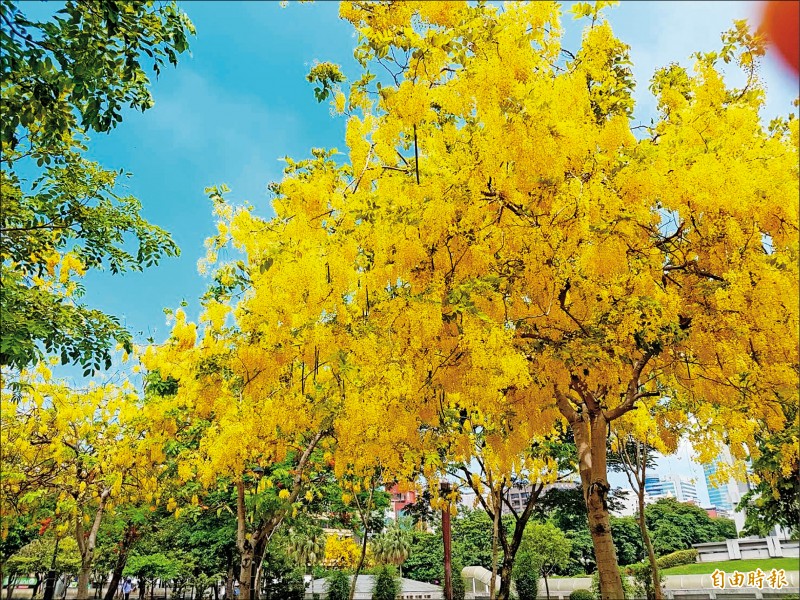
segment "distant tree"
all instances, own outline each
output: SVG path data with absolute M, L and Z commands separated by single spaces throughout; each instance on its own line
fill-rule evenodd
M 186 554 L 171 552 L 167 554 L 159 552 L 151 554 L 135 554 L 130 557 L 124 570 L 125 575 L 136 577 L 139 583 L 139 598 L 145 599 L 148 583 L 150 587 L 150 600 L 154 598 L 154 588 L 157 579 L 166 580 L 174 579 L 191 570 L 192 566 Z
M 328 588 L 327 589 L 327 600 L 348 600 L 350 592 L 350 583 L 348 575 L 345 572 L 336 570 L 330 573 L 327 579 Z
M 654 449 L 648 441 L 652 435 L 646 430 L 637 437 L 631 434 L 617 431 L 614 436 L 608 458 L 610 470 L 624 472 L 638 500 L 637 518 L 641 539 L 647 552 L 653 583 L 652 587 L 654 600 L 661 600 L 662 594 L 658 568 L 655 553 L 645 519 L 645 484 L 647 472 L 655 467 Z M 619 539 L 613 534 L 620 565 L 638 562 L 638 558 L 627 562 L 619 555 L 620 549 Z M 651 424 L 655 426 L 656 420 L 652 419 Z M 615 526 L 612 521 L 612 533 Z M 622 429 L 626 423 L 623 420 Z
M 541 567 L 541 558 L 529 551 L 523 549 L 518 555 L 515 561 L 513 576 L 512 576 L 516 589 L 518 600 L 536 600 L 538 593 L 538 584 Z
M 588 516 L 581 488 L 577 486 L 571 487 L 549 489 L 539 500 L 534 511 L 534 517 L 541 522 L 550 521 L 565 533 L 572 544 L 571 559 L 570 564 L 561 573 L 584 573 L 591 574 L 596 567 L 596 563 L 592 541 L 588 528 Z M 619 488 L 613 488 L 608 495 L 609 511 L 618 512 L 623 506 L 622 502 L 627 492 Z
M 653 533 L 653 544 L 655 552 L 660 556 L 679 550 L 691 548 L 692 544 L 721 541 L 729 537 L 735 537 L 735 525 L 728 519 L 713 519 L 703 509 L 696 505 L 687 503 L 682 503 L 672 498 L 662 498 L 646 507 L 645 512 L 648 529 Z
M 290 530 L 289 535 L 288 552 L 295 557 L 306 570 L 310 570 L 312 574 L 311 588 L 312 596 L 314 592 L 313 575 L 313 570 L 314 566 L 321 562 L 325 555 L 326 538 L 324 532 L 319 528 L 310 528 L 306 530 Z
M 385 531 L 372 539 L 373 549 L 373 554 L 378 562 L 384 564 L 389 564 L 397 566 L 402 574 L 402 565 L 409 556 L 411 548 L 411 536 L 410 531 L 402 529 L 399 523 L 394 523 L 385 529 Z
M 411 579 L 431 583 L 443 580 L 443 547 L 441 534 L 421 531 L 412 531 L 408 557 L 404 563 L 404 575 Z M 454 540 L 454 546 L 458 545 L 458 541 Z
M 395 600 L 401 590 L 400 581 L 394 566 L 388 565 L 383 565 L 377 569 L 375 576 L 375 581 L 372 596 L 373 600 Z
M 621 517 L 611 516 L 610 521 L 615 547 L 620 565 L 627 565 L 641 561 L 645 558 L 645 551 L 639 526 L 636 517 L 631 516 Z
M 439 511 L 433 509 L 431 505 L 432 496 L 429 490 L 425 489 L 422 493 L 418 495 L 414 503 L 406 506 L 402 511 L 404 515 L 410 517 L 414 525 L 431 526 L 439 525 L 441 521 L 441 516 Z
M 9 558 L 5 565 L 6 573 L 9 577 L 7 594 L 9 599 L 13 596 L 14 580 L 15 576 L 26 575 L 33 573 L 37 575 L 37 583 L 34 589 L 34 596 L 37 593 L 43 574 L 53 569 L 58 574 L 76 575 L 80 571 L 81 559 L 75 539 L 71 537 L 58 537 L 54 529 L 50 529 L 43 535 L 39 536 L 21 548 Z
M 532 523 L 526 527 L 522 542 L 521 549 L 531 555 L 533 563 L 539 566 L 539 572 L 544 579 L 547 598 L 550 599 L 548 578 L 556 569 L 565 567 L 570 558 L 571 544 L 569 540 L 559 528 L 549 522 L 544 524 Z

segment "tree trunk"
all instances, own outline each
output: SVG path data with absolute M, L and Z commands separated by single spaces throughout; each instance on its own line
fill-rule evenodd
M 500 572 L 501 583 L 500 588 L 497 594 L 497 600 L 509 600 L 511 593 L 511 588 L 513 564 L 513 557 L 506 555 L 503 560 L 502 566 Z
M 546 596 L 547 600 L 550 600 L 549 587 L 548 581 L 546 572 L 545 574 L 544 572 L 543 576 L 545 584 L 546 592 Z
M 589 528 L 592 539 L 599 577 L 602 600 L 619 600 L 625 598 L 611 532 L 607 500 L 607 495 L 610 488 L 607 478 L 606 445 L 606 432 L 608 423 L 601 409 L 595 410 L 590 418 L 588 407 L 579 413 L 569 406 L 565 396 L 556 392 L 560 410 L 568 420 L 573 433 L 578 454 L 579 468 L 584 498 L 587 507 Z
M 260 596 L 262 587 L 261 583 L 262 581 L 263 566 L 266 549 L 268 542 L 268 537 L 265 530 L 259 537 L 254 550 L 254 560 L 255 573 L 254 584 L 252 593 L 253 595 L 253 600 L 257 600 Z
M 360 556 L 358 565 L 354 574 L 352 583 L 350 589 L 349 596 L 349 600 L 353 600 L 357 584 L 357 579 L 363 567 L 367 546 L 368 539 L 367 534 L 367 525 L 365 522 L 365 527 Z
M 109 498 L 111 491 L 110 489 L 104 489 L 100 495 L 100 499 L 90 531 L 84 531 L 83 516 L 80 511 L 76 515 L 76 539 L 81 559 L 81 565 L 79 573 L 77 593 L 76 600 L 89 600 L 89 583 L 93 561 L 97 535 L 104 515 L 104 510 Z
M 254 549 L 252 543 L 252 536 L 248 535 L 246 531 L 246 520 L 244 490 L 244 483 L 241 479 L 236 482 L 237 496 L 237 547 L 240 555 L 239 594 L 239 600 L 251 600 L 252 569 Z
M 55 562 L 59 540 L 57 537 L 56 544 L 56 548 L 54 552 L 51 568 L 46 575 L 45 588 L 43 596 L 44 600 L 53 600 L 55 594 L 55 590 L 58 578 L 58 575 L 55 570 Z
M 228 569 L 227 576 L 225 584 L 225 600 L 232 600 L 234 595 L 234 589 L 235 573 L 233 565 L 230 565 Z
M 90 563 L 84 559 L 79 571 L 77 589 L 77 600 L 89 600 L 89 586 L 91 571 L 91 563 Z
M 364 530 L 359 562 L 355 571 L 349 593 L 349 600 L 353 600 L 354 598 L 358 577 L 363 567 L 367 548 L 369 525 L 369 520 L 375 488 L 374 479 L 370 483 L 370 490 L 366 505 L 363 510 L 358 500 L 358 495 L 354 495 L 355 501 L 362 518 L 362 522 Z
M 16 582 L 18 578 L 16 574 L 12 575 L 9 575 L 9 579 L 8 583 L 7 590 L 6 600 L 11 600 L 14 591 L 16 587 Z
M 652 580 L 655 600 L 662 600 L 662 593 L 660 581 L 660 577 L 657 562 L 652 544 L 646 524 L 644 509 L 644 488 L 641 488 L 639 498 L 639 524 L 643 540 L 646 547 L 651 568 Z
M 112 576 L 110 581 L 109 586 L 102 600 L 114 600 L 115 595 L 122 577 L 122 571 L 124 568 L 124 564 L 122 568 L 118 568 L 118 563 L 112 572 Z
M 503 511 L 503 505 L 498 502 L 493 489 L 492 492 L 492 501 L 494 513 L 494 518 L 492 521 L 492 579 L 489 583 L 489 599 L 496 600 L 497 572 L 497 542 L 500 536 L 500 516 Z M 498 495 L 503 494 L 501 489 Z
M 500 573 L 501 585 L 497 600 L 506 600 L 510 599 L 514 562 L 521 543 L 525 528 L 530 519 L 534 507 L 544 487 L 542 482 L 531 486 L 531 493 L 526 503 L 525 509 L 519 515 L 511 508 L 511 512 L 515 520 L 514 528 L 510 542 L 507 538 L 506 530 L 501 517 L 497 523 L 498 527 L 498 536 L 503 552 L 503 563 Z M 473 490 L 484 509 L 494 522 L 495 518 L 495 512 L 483 496 L 479 487 L 473 483 L 473 477 L 468 468 L 462 465 L 461 469 L 465 474 L 465 479 Z M 502 518 L 502 502 L 505 493 L 501 485 L 499 497 L 500 513 Z M 485 467 L 481 466 L 485 474 Z
M 581 475 L 588 512 L 589 527 L 593 542 L 599 575 L 602 600 L 619 600 L 625 597 L 615 549 L 611 533 L 607 497 L 610 487 L 607 477 L 607 457 L 606 434 L 608 423 L 601 411 L 591 417 L 589 441 L 585 439 L 586 424 L 578 428 L 583 430 L 582 441 L 578 442 L 579 435 L 575 434 L 576 442 L 582 446 L 589 445 L 589 451 L 583 453 L 582 460 L 584 456 L 588 461 L 588 471 L 582 466 Z
M 241 558 L 242 563 L 241 563 L 239 579 L 239 595 L 238 600 L 251 600 L 252 569 L 253 559 L 252 551 L 248 552 L 242 553 Z

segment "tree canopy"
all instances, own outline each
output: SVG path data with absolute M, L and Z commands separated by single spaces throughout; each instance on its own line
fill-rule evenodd
M 177 64 L 177 56 L 188 49 L 188 36 L 194 33 L 194 26 L 175 3 L 104 1 L 97 3 L 69 1 L 48 21 L 29 20 L 14 0 L 3 0 L 0 45 L 1 94 L 4 110 L 2 130 L 2 221 L 0 225 L 0 266 L 3 280 L 0 309 L 3 325 L 0 365 L 18 370 L 33 364 L 46 353 L 59 355 L 63 363 L 78 363 L 88 371 L 109 367 L 115 342 L 131 352 L 131 336 L 116 318 L 79 302 L 84 290 L 80 281 L 87 269 L 108 268 L 113 273 L 155 265 L 162 256 L 176 256 L 178 248 L 168 233 L 141 217 L 141 202 L 132 196 L 122 195 L 116 183 L 123 171 L 109 170 L 85 157 L 90 132 L 108 132 L 120 122 L 125 106 L 144 111 L 154 105 L 146 69 L 147 61 L 157 75 L 166 62 Z
M 126 488 L 125 473 L 146 473 L 137 500 L 163 504 L 176 518 L 217 508 L 228 536 L 235 518 L 235 560 L 224 561 L 231 587 L 237 566 L 242 600 L 258 595 L 273 534 L 291 520 L 324 504 L 327 522 L 345 520 L 359 539 L 328 537 L 324 555 L 361 571 L 385 489 L 425 485 L 432 510 L 454 511 L 457 489 L 441 494 L 438 482 L 457 469 L 487 508 L 454 518 L 456 560 L 490 567 L 513 529 L 523 543 L 525 522 L 516 513 L 502 520 L 503 490 L 530 482 L 537 494 L 573 460 L 581 483 L 575 494 L 541 498 L 570 543 L 547 524 L 534 527 L 561 552 L 555 559 L 531 540 L 525 546 L 549 571 L 567 566 L 567 545 L 588 570 L 595 564 L 604 600 L 624 595 L 618 562 L 641 557 L 631 519 L 610 519 L 609 449 L 624 450 L 629 439 L 669 453 L 684 435 L 707 463 L 727 444 L 736 459 L 754 457 L 765 482 L 796 471 L 798 360 L 798 118 L 761 122 L 764 94 L 756 66 L 765 42 L 741 21 L 723 35 L 719 51 L 696 54 L 692 71 L 673 64 L 657 70 L 649 83 L 659 111 L 651 126 L 633 127 L 634 86 L 628 46 L 616 37 L 606 15 L 609 2 L 575 3 L 571 13 L 585 24 L 578 48 L 562 48 L 562 16 L 555 2 L 510 3 L 502 9 L 484 2 L 342 2 L 339 15 L 356 29 L 359 73 L 349 84 L 338 66 L 322 62 L 308 75 L 318 97 L 346 119 L 346 153 L 314 148 L 305 160 L 287 159 L 283 179 L 271 185 L 273 215 L 232 200 L 225 185 L 207 189 L 218 223 L 200 267 L 211 278 L 198 322 L 176 309 L 169 339 L 141 350 L 147 388 L 142 397 L 110 385 L 81 394 L 52 383 L 41 362 L 29 385 L 2 399 L 17 421 L 2 433 L 12 448 L 3 483 L 25 505 L 29 474 L 43 452 L 48 465 L 70 463 L 46 484 L 70 490 L 71 497 L 58 500 L 75 516 L 84 575 L 92 556 L 83 517 L 96 524 Z M 112 175 L 83 160 L 82 134 L 111 128 L 120 105 L 149 106 L 135 58 L 140 51 L 173 61 L 191 27 L 173 5 L 116 5 L 116 13 L 73 3 L 43 34 L 80 37 L 100 22 L 106 35 L 135 47 L 103 46 L 119 76 L 99 95 L 86 82 L 64 91 L 68 116 L 33 116 L 63 128 L 61 136 L 40 137 L 38 121 L 20 121 L 2 142 L 13 153 L 3 183 L 13 208 L 3 226 L 4 311 L 13 314 L 2 362 L 22 368 L 46 350 L 97 368 L 108 358 L 109 340 L 129 340 L 111 317 L 92 316 L 71 299 L 81 291 L 73 276 L 90 267 L 135 268 L 175 251 L 166 234 L 141 221 L 118 221 L 127 200 L 114 198 Z M 735 534 L 727 522 L 711 521 L 702 510 L 660 500 L 644 512 L 658 554 Z M 10 10 L 4 39 L 46 75 L 68 69 L 16 30 L 37 27 Z M 45 329 L 25 306 L 48 307 L 41 295 L 82 315 L 83 329 Z M 403 562 L 406 536 L 395 530 L 375 544 L 382 561 Z M 175 556 L 154 552 L 125 568 L 165 573 Z M 43 181 L 28 191 L 14 161 L 42 160 Z M 407 568 L 433 577 L 431 562 L 414 558 L 414 548 L 431 539 L 414 533 Z M 733 89 L 722 76 L 723 64 L 740 71 L 745 85 Z M 315 542 L 295 551 L 309 562 L 323 551 Z M 121 242 L 127 230 L 142 243 L 135 257 Z M 24 94 L 5 82 L 3 94 Z M 147 469 L 158 463 L 158 482 Z M 537 514 L 530 502 L 523 517 Z

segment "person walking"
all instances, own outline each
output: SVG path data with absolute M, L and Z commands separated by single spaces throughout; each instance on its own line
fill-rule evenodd
M 132 583 L 130 578 L 126 578 L 122 585 L 122 589 L 124 600 L 128 600 L 131 592 L 133 588 Z

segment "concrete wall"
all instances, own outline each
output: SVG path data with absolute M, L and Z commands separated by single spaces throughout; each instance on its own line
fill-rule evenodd
M 794 594 L 800 593 L 800 573 L 793 571 L 785 573 L 788 586 L 779 590 L 769 588 L 766 582 L 763 588 L 738 588 L 714 589 L 711 575 L 664 576 L 662 584 L 665 600 L 760 600 L 777 599 Z M 592 578 L 584 577 L 580 578 L 564 578 L 548 579 L 550 600 L 568 600 L 570 593 L 577 589 L 591 589 Z M 467 600 L 488 599 L 488 592 L 472 594 L 469 590 L 466 596 Z M 539 579 L 538 598 L 542 600 L 546 598 L 544 580 Z
M 757 559 L 777 557 L 800 557 L 798 550 L 798 542 L 779 538 L 774 536 L 769 536 L 765 538 L 749 538 L 731 539 L 720 542 L 697 544 L 692 545 L 698 552 L 698 562 L 710 562 L 743 559 Z

